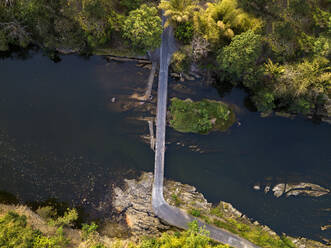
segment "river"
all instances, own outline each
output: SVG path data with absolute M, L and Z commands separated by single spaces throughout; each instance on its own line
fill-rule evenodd
M 52 198 L 86 208 L 91 214 L 97 216 L 111 214 L 110 201 L 112 184 L 120 184 L 123 177 L 135 177 L 142 171 L 153 171 L 154 153 L 140 136 L 149 135 L 147 122 L 136 119 L 153 115 L 129 96 L 137 92 L 143 93 L 148 77 L 148 69 L 138 67 L 135 62 L 110 62 L 99 56 L 85 58 L 74 55 L 62 56 L 62 61 L 55 63 L 37 51 L 29 51 L 24 58 L 14 55 L 0 60 L 0 191 L 10 192 L 23 202 L 44 200 Z M 279 233 L 283 232 L 295 236 L 304 236 L 319 240 L 323 237 L 331 238 L 331 231 L 321 231 L 320 226 L 331 223 L 331 194 L 316 198 L 305 196 L 275 198 L 273 194 L 254 190 L 253 186 L 258 183 L 262 185 L 283 182 L 310 182 L 331 189 L 331 125 L 315 122 L 299 117 L 292 119 L 274 116 L 262 119 L 258 113 L 250 111 L 245 104 L 246 94 L 243 90 L 235 89 L 220 96 L 216 89 L 200 81 L 178 82 L 172 79 L 170 83 L 169 96 L 194 99 L 211 98 L 233 104 L 237 110 L 238 122 L 226 133 L 214 132 L 208 135 L 182 134 L 167 128 L 166 177 L 193 185 L 211 202 L 216 203 L 221 200 L 229 202 L 248 216 L 270 227 Z

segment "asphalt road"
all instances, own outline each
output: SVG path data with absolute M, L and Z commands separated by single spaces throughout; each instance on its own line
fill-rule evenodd
M 154 180 L 152 194 L 152 204 L 155 214 L 165 222 L 178 228 L 187 229 L 189 223 L 196 219 L 188 214 L 184 211 L 178 208 L 170 206 L 164 199 L 163 194 L 164 169 L 165 149 L 166 118 L 167 106 L 168 69 L 172 53 L 176 50 L 175 42 L 174 41 L 172 28 L 169 26 L 163 31 L 160 52 L 160 66 L 158 86 L 157 112 L 156 129 L 155 165 L 154 174 Z M 233 247 L 238 248 L 259 248 L 257 246 L 244 239 L 225 230 L 198 221 L 199 226 L 205 226 L 206 230 L 208 230 L 211 238 L 224 244 L 228 244 Z M 163 23 L 165 22 L 165 18 L 163 15 Z

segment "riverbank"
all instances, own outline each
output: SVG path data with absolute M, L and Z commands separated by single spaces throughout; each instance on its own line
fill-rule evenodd
M 293 247 L 303 248 L 330 247 L 326 244 L 324 244 L 301 237 L 296 238 L 284 235 L 280 236 L 268 227 L 256 221 L 252 220 L 244 214 L 240 212 L 229 203 L 221 201 L 217 206 L 214 206 L 206 200 L 202 194 L 198 192 L 195 187 L 170 180 L 165 180 L 164 193 L 165 200 L 171 205 L 185 210 L 194 216 L 209 224 L 212 223 L 246 238 L 252 242 L 262 247 L 286 247 L 285 243 L 290 242 L 294 245 Z M 133 235 L 137 237 L 147 235 L 151 236 L 160 235 L 162 232 L 173 229 L 160 221 L 153 213 L 151 202 L 151 197 L 153 177 L 153 173 L 143 173 L 139 179 L 125 180 L 125 185 L 123 189 L 117 187 L 114 189 L 113 202 L 113 206 L 124 218 Z M 283 246 L 281 242 L 287 239 Z
M 158 238 L 165 235 L 172 235 L 180 231 L 160 221 L 153 213 L 151 202 L 151 194 L 153 179 L 153 173 L 143 173 L 138 179 L 126 180 L 122 188 L 115 187 L 112 202 L 118 214 L 116 222 L 102 221 L 99 228 L 93 228 L 93 224 L 88 227 L 90 228 L 74 229 L 66 224 L 63 228 L 63 236 L 67 241 L 66 247 L 77 247 L 81 248 L 102 247 L 109 248 L 140 247 L 146 240 Z M 205 199 L 203 195 L 196 190 L 195 187 L 170 180 L 166 180 L 164 191 L 166 200 L 170 205 L 178 207 L 186 211 L 205 222 L 217 224 L 226 229 L 259 244 L 261 248 L 266 247 L 317 248 L 326 248 L 331 246 L 301 237 L 297 238 L 287 236 L 284 234 L 280 236 L 270 229 L 270 228 L 250 219 L 245 215 L 236 209 L 230 204 L 222 201 L 215 207 Z M 14 212 L 21 216 L 26 216 L 27 220 L 27 226 L 35 230 L 40 230 L 42 234 L 50 238 L 56 237 L 58 228 L 50 223 L 45 217 L 42 217 L 25 206 L 0 204 L 0 218 L 4 217 L 10 212 Z M 45 215 L 47 209 L 45 207 L 36 211 L 40 214 Z M 4 225 L 0 223 L 0 229 Z
M 123 110 L 121 115 L 114 112 L 113 107 L 126 104 L 128 96 L 140 90 L 144 95 L 148 70 L 140 68 L 133 62 L 124 63 L 112 62 L 98 56 L 87 59 L 74 55 L 63 56 L 61 63 L 54 63 L 38 52 L 28 56 L 24 61 L 16 57 L 1 61 L 1 72 L 4 82 L 1 86 L 2 111 L 1 128 L 6 131 L 7 137 L 1 137 L 1 172 L 3 176 L 0 189 L 9 191 L 22 201 L 37 199 L 41 200 L 50 197 L 99 211 L 101 207 L 106 215 L 109 208 L 104 205 L 104 192 L 122 175 L 119 170 L 151 171 L 153 166 L 152 152 L 148 146 L 144 146 L 138 136 L 148 134 L 148 126 L 146 122 L 136 121 L 136 117 L 146 116 L 145 106 L 142 114 L 136 112 L 137 107 Z M 205 85 L 203 81 L 189 81 L 181 82 L 170 80 L 169 97 L 190 98 L 196 102 L 204 98 L 213 99 L 236 105 L 237 123 L 226 133 L 215 132 L 209 135 L 183 134 L 170 129 L 167 133 L 167 175 L 179 181 L 183 181 L 196 186 L 210 202 L 217 203 L 220 198 L 232 203 L 253 218 L 264 220 L 279 232 L 283 230 L 294 235 L 307 235 L 311 238 L 328 237 L 328 231 L 321 231 L 320 227 L 328 224 L 329 214 L 326 210 L 330 205 L 328 195 L 313 200 L 307 197 L 275 197 L 253 189 L 254 184 L 265 180 L 274 184 L 292 182 L 313 182 L 330 189 L 328 154 L 330 126 L 323 124 L 316 125 L 299 117 L 292 120 L 278 117 L 263 119 L 244 105 L 246 93 L 238 88 L 220 97 L 215 88 Z M 115 103 L 111 102 L 115 96 Z

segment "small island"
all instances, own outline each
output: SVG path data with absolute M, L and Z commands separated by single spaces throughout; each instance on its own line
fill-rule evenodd
M 170 114 L 170 126 L 176 130 L 180 132 L 190 132 L 194 133 L 207 134 L 211 131 L 225 131 L 232 126 L 236 118 L 234 113 L 232 109 L 228 107 L 225 103 L 218 101 L 205 99 L 200 101 L 195 101 L 195 102 L 190 99 L 182 100 L 175 97 L 171 99 Z

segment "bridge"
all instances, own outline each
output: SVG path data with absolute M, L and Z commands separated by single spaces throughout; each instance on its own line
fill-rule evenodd
M 168 68 L 172 54 L 175 50 L 173 32 L 171 26 L 169 26 L 163 30 L 160 51 L 160 65 L 158 87 L 156 130 L 155 157 L 154 182 L 152 192 L 152 203 L 153 209 L 156 215 L 165 222 L 173 226 L 183 229 L 187 229 L 190 222 L 197 220 L 199 225 L 200 226 L 204 226 L 206 230 L 208 230 L 212 239 L 236 248 L 259 248 L 259 247 L 240 237 L 225 230 L 204 223 L 178 208 L 169 205 L 165 200 L 163 194 L 164 169 L 165 151 L 166 116 L 167 108 Z M 166 20 L 166 19 L 163 15 L 162 20 L 163 26 Z

